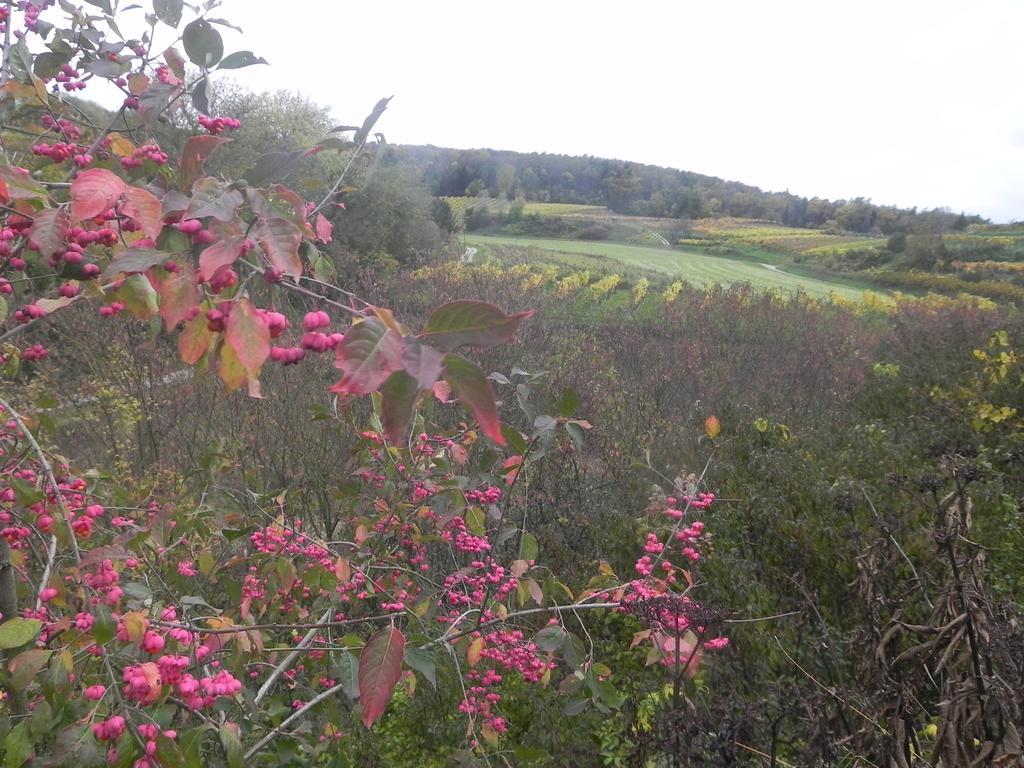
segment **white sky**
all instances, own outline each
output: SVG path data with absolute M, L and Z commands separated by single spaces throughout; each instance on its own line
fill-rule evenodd
M 1024 4 L 1021 0 L 756 1 L 716 0 L 631 1 L 391 2 L 348 3 L 337 0 L 226 0 L 218 14 L 242 26 L 245 36 L 226 34 L 227 50 L 251 49 L 271 64 L 239 71 L 236 79 L 254 89 L 295 89 L 330 107 L 339 120 L 358 123 L 380 96 L 396 97 L 378 125 L 390 142 L 539 151 L 619 158 L 685 169 L 810 196 L 871 198 L 878 203 L 963 209 L 1000 220 L 1024 218 L 1024 103 L 1022 99 Z

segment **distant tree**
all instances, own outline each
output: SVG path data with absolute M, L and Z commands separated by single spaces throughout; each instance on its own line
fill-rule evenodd
M 525 206 L 525 201 L 521 198 L 513 201 L 506 214 L 506 219 L 511 222 L 518 221 L 522 219 Z
M 903 231 L 899 231 L 894 233 L 887 239 L 886 249 L 893 253 L 902 253 L 905 251 L 907 243 L 907 234 Z
M 950 255 L 945 246 L 943 238 L 941 233 L 932 231 L 919 231 L 907 235 L 903 264 L 913 269 L 933 271 L 940 262 L 948 263 Z
M 423 254 L 437 247 L 440 242 L 440 229 L 433 216 L 434 203 L 427 188 L 407 169 L 382 166 L 365 186 L 345 197 L 346 210 L 337 218 L 334 233 L 335 240 L 344 247 L 363 255 L 386 255 L 403 264 L 414 263 Z
M 432 202 L 431 213 L 431 218 L 445 236 L 447 236 L 455 232 L 460 228 L 458 218 L 455 214 L 449 202 L 445 199 L 441 197 L 435 197 Z
M 619 213 L 631 213 L 635 202 L 640 198 L 641 188 L 641 183 L 631 165 L 624 164 L 605 179 L 605 187 L 606 203 L 609 208 Z

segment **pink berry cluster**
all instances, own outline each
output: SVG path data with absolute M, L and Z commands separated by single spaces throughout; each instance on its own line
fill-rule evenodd
M 218 135 L 225 130 L 236 130 L 241 127 L 241 123 L 238 119 L 230 117 L 211 117 L 201 114 L 198 117 L 199 124 L 212 135 Z
M 284 347 L 276 346 L 271 348 L 270 355 L 271 360 L 287 365 L 297 363 L 304 359 L 307 352 L 320 353 L 335 349 L 344 339 L 344 335 L 340 333 L 326 333 L 321 330 L 329 327 L 332 321 L 328 313 L 321 311 L 313 311 L 306 314 L 303 319 L 302 325 L 305 332 L 299 342 L 298 346 L 292 347 Z M 271 330 L 271 338 L 277 338 L 287 327 L 286 323 L 282 328 L 281 323 L 277 320 L 272 327 L 268 322 L 268 326 Z
M 61 87 L 68 92 L 85 89 L 87 85 L 86 81 L 82 77 L 81 72 L 73 67 L 69 64 L 65 64 L 61 68 L 59 72 L 54 78 L 54 89 Z
M 147 159 L 157 165 L 162 166 L 166 165 L 169 160 L 168 156 L 156 143 L 147 143 L 132 150 L 132 152 L 129 156 L 121 158 L 120 162 L 123 168 L 127 170 L 142 167 Z

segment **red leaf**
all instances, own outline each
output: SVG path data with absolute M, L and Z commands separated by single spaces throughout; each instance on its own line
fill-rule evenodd
M 206 135 L 190 137 L 186 143 L 181 155 L 180 176 L 180 187 L 183 191 L 189 189 L 198 177 L 205 161 L 217 148 L 223 144 L 232 141 L 228 138 Z
M 316 234 L 319 241 L 325 244 L 329 244 L 332 239 L 333 224 L 322 215 L 318 213 L 315 220 Z
M 337 347 L 335 367 L 343 371 L 343 378 L 330 390 L 340 394 L 368 394 L 377 390 L 393 372 L 402 368 L 402 337 L 375 316 L 355 322 L 345 335 L 344 341 Z
M 41 255 L 47 258 L 58 252 L 63 251 L 65 247 L 69 225 L 67 212 L 62 208 L 47 208 L 33 214 L 33 223 L 29 232 L 29 240 L 36 245 Z
M 250 302 L 245 298 L 234 301 L 227 323 L 226 332 L 227 343 L 234 351 L 240 363 L 249 374 L 255 374 L 269 355 L 270 351 L 270 331 L 257 314 Z
M 28 170 L 5 165 L 0 167 L 0 196 L 5 202 L 13 200 L 47 199 L 48 195 L 46 188 L 30 176 Z
M 419 389 L 424 390 L 431 389 L 441 375 L 443 364 L 443 355 L 434 348 L 421 344 L 414 338 L 406 337 L 403 355 L 403 364 L 406 372 L 416 380 Z
M 157 289 L 160 299 L 160 311 L 165 323 L 166 330 L 170 332 L 183 320 L 187 319 L 192 312 L 198 305 L 199 300 L 195 274 L 190 263 L 180 265 L 178 271 L 167 275 L 160 280 Z
M 200 271 L 204 280 L 209 281 L 219 269 L 233 264 L 241 254 L 241 247 L 245 238 L 240 237 L 226 238 L 214 243 L 203 250 L 200 255 L 199 261 Z
M 521 323 L 533 315 L 532 311 L 508 315 L 496 306 L 485 302 L 466 300 L 460 300 L 445 304 L 433 312 L 419 338 L 445 351 L 450 351 L 464 345 L 469 345 L 487 348 L 506 342 L 513 338 Z
M 161 233 L 163 226 L 163 214 L 161 201 L 149 191 L 140 187 L 128 186 L 125 193 L 125 201 L 121 207 L 122 212 L 139 224 L 145 235 L 155 240 Z
M 369 638 L 360 655 L 358 673 L 358 682 L 363 723 L 368 728 L 376 721 L 385 710 L 393 690 L 401 676 L 404 656 L 405 638 L 399 630 L 393 626 L 379 631 Z
M 216 335 L 208 329 L 206 317 L 202 313 L 186 323 L 177 343 L 179 353 L 183 361 L 189 365 L 195 365 L 207 352 Z
M 72 222 L 76 223 L 92 218 L 114 206 L 127 189 L 124 181 L 108 170 L 100 168 L 84 170 L 72 181 L 70 190 Z
M 274 268 L 286 274 L 298 277 L 302 272 L 302 264 L 299 255 L 299 247 L 302 238 L 299 230 L 293 223 L 281 218 L 272 218 L 260 221 L 253 231 L 253 235 L 258 241 Z
M 477 366 L 458 356 L 449 354 L 444 357 L 444 377 L 460 400 L 471 411 L 486 435 L 500 445 L 505 445 L 505 439 L 501 431 L 495 395 L 489 381 Z
M 436 382 L 435 382 L 431 389 L 435 398 L 442 403 L 447 403 L 452 402 L 451 396 L 452 392 L 451 386 L 447 381 L 441 380 Z

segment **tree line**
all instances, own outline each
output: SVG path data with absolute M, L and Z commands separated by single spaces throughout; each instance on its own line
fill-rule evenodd
M 768 192 L 754 186 L 682 170 L 605 158 L 483 149 L 451 149 L 432 146 L 394 145 L 387 147 L 385 163 L 414 167 L 435 196 L 485 196 L 532 201 L 601 205 L 624 215 L 676 218 L 733 217 L 763 219 L 787 226 L 830 229 L 862 233 L 877 232 L 884 234 L 921 230 L 944 231 L 962 229 L 973 223 L 985 223 L 983 217 L 941 209 L 922 210 L 874 204 L 868 199 L 836 200 L 804 197 L 787 192 Z

